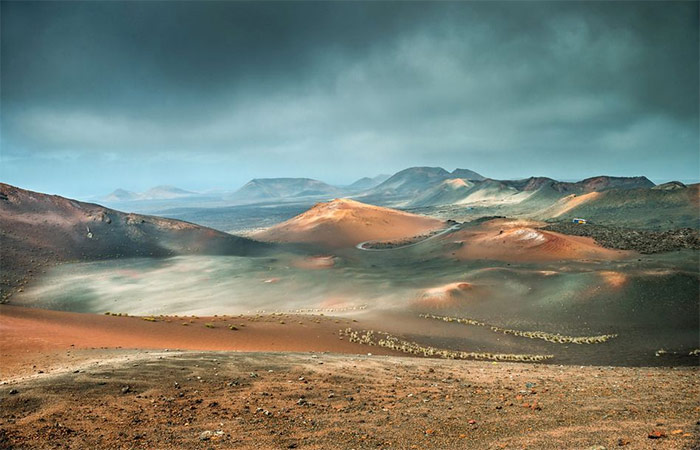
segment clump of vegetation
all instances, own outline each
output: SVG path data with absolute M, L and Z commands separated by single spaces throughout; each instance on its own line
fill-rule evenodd
M 204 323 L 205 327 L 210 328 L 215 328 L 215 325 L 211 323 L 205 323 L 205 325 Z
M 553 358 L 553 355 L 524 354 L 509 354 L 478 352 L 455 351 L 428 346 L 424 346 L 414 342 L 402 340 L 387 333 L 383 332 L 376 332 L 372 330 L 366 331 L 356 331 L 351 328 L 339 331 L 340 336 L 347 336 L 350 342 L 359 343 L 365 345 L 383 347 L 409 354 L 438 357 L 448 359 L 463 359 L 505 361 L 537 362 Z
M 151 322 L 155 322 L 159 321 L 154 317 L 150 316 L 146 317 L 144 317 L 141 319 L 147 321 Z
M 229 325 L 229 329 L 234 331 L 238 330 L 238 327 L 237 327 L 233 325 Z
M 617 334 L 611 334 L 592 336 L 568 336 L 555 333 L 549 333 L 541 331 L 526 331 L 503 328 L 487 324 L 473 319 L 434 315 L 430 314 L 419 314 L 420 317 L 470 325 L 487 327 L 495 332 L 533 339 L 539 339 L 554 343 L 565 344 L 594 344 L 603 343 L 618 336 Z

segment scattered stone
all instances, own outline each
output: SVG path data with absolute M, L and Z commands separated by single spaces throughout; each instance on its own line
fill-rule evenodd
M 662 431 L 654 430 L 648 434 L 648 438 L 651 439 L 656 439 L 665 438 L 666 436 L 666 434 Z
M 211 431 L 208 430 L 203 432 L 199 435 L 199 440 L 204 441 L 209 441 L 213 435 L 214 433 Z
M 20 392 L 16 389 L 11 389 L 9 392 L 10 395 L 15 395 L 19 393 Z
M 127 394 L 127 393 L 131 392 L 130 386 L 127 385 L 121 389 L 121 393 L 123 394 Z

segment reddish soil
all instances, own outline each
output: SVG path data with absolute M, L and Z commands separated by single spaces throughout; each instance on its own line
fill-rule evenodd
M 700 388 L 697 368 L 674 369 L 574 367 L 545 365 L 499 364 L 392 357 L 285 353 L 147 353 L 132 351 L 119 359 L 20 381 L 0 387 L 0 445 L 4 448 L 39 448 L 277 449 L 282 448 L 327 449 L 616 449 L 698 449 L 700 433 L 697 423 Z
M 2 380 L 42 372 L 46 373 L 84 359 L 84 354 L 75 350 L 100 348 L 259 351 L 330 351 L 338 353 L 366 353 L 368 348 L 338 338 L 339 329 L 357 324 L 348 319 L 286 314 L 269 316 L 169 317 L 157 317 L 154 323 L 139 317 L 120 317 L 52 311 L 0 304 L 0 358 L 2 362 L 0 373 Z M 387 349 L 373 348 L 375 354 L 398 354 Z M 230 325 L 236 326 L 237 330 L 228 329 Z
M 2 382 L 0 389 L 0 448 L 109 448 L 208 449 L 213 448 L 404 449 L 423 448 L 444 449 L 567 448 L 694 449 L 700 445 L 699 413 L 700 380 L 698 368 L 613 368 L 491 363 L 386 356 L 386 349 L 362 346 L 338 339 L 337 330 L 352 320 L 320 316 L 279 315 L 246 317 L 157 317 L 155 323 L 138 317 L 116 317 L 49 311 L 2 305 L 0 311 Z M 468 290 L 470 286 L 457 284 L 445 290 Z M 284 351 L 288 353 L 242 353 L 255 350 Z M 211 350 L 236 350 L 195 352 L 172 349 Z

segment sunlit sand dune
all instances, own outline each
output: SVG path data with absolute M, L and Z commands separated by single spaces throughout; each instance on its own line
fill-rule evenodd
M 289 242 L 318 244 L 330 248 L 352 247 L 363 241 L 402 239 L 423 234 L 444 227 L 444 222 L 437 219 L 371 205 L 347 199 L 337 199 L 332 201 L 319 203 L 304 213 L 278 225 L 252 235 L 255 239 L 274 242 Z

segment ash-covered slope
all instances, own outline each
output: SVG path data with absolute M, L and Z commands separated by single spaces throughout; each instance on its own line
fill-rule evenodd
M 398 172 L 379 185 L 368 191 L 358 198 L 363 201 L 375 204 L 393 204 L 397 206 L 418 206 L 413 204 L 417 199 L 425 195 L 427 191 L 438 189 L 446 180 L 462 180 L 471 185 L 471 180 L 483 180 L 484 177 L 468 169 L 455 169 L 452 173 L 440 167 L 413 167 Z M 451 190 L 447 185 L 446 190 Z
M 94 204 L 81 202 L 58 196 L 38 193 L 0 183 L 0 259 L 2 295 L 6 295 L 14 288 L 26 281 L 27 275 L 35 273 L 40 267 L 66 261 L 77 261 L 146 256 L 169 256 L 183 254 L 210 254 L 247 255 L 261 253 L 268 245 L 185 222 L 157 217 L 123 213 Z
M 664 188 L 612 189 L 601 192 L 593 192 L 579 196 L 573 195 L 561 199 L 551 208 L 538 213 L 544 219 L 555 218 L 566 221 L 578 216 L 599 224 L 624 226 L 633 228 L 664 229 L 687 227 L 700 228 L 700 184 L 694 184 L 686 187 L 675 185 L 669 189 Z

